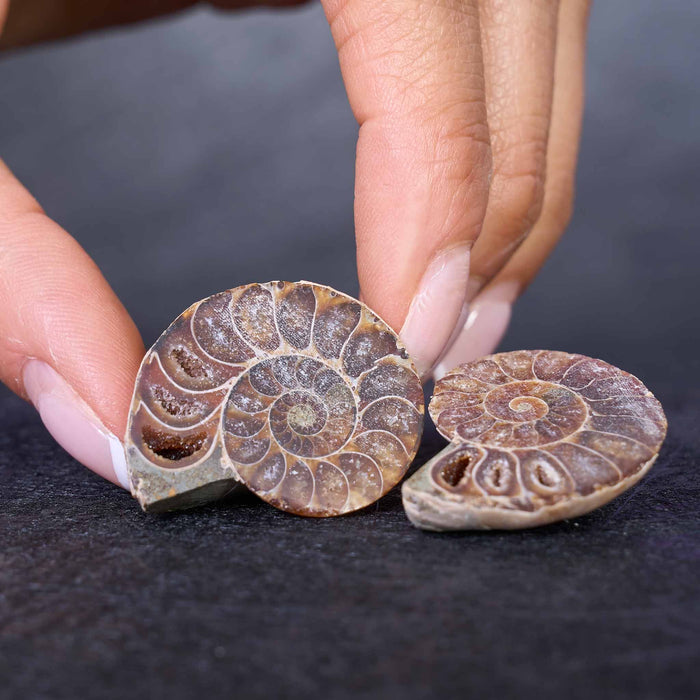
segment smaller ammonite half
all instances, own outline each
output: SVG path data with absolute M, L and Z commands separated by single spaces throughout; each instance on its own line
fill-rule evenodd
M 418 527 L 435 530 L 488 529 L 513 529 L 531 527 L 581 515 L 606 503 L 639 481 L 654 463 L 666 433 L 667 424 L 661 405 L 639 379 L 602 361 L 575 354 L 551 351 L 519 351 L 493 355 L 457 367 L 438 381 L 428 411 L 441 434 L 452 442 L 402 485 L 403 503 L 409 519 Z
M 423 427 L 423 390 L 414 366 L 396 333 L 364 304 L 329 287 L 305 282 L 273 282 L 243 286 L 213 295 L 191 306 L 170 325 L 144 357 L 137 377 L 126 436 L 127 464 L 132 491 L 145 510 L 167 510 L 191 506 L 220 497 L 241 483 L 274 506 L 297 514 L 322 517 L 348 513 L 373 503 L 401 480 L 417 451 Z

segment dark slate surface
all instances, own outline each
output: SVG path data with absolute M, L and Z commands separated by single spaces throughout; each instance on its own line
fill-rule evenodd
M 636 488 L 592 515 L 528 533 L 440 535 L 415 531 L 404 518 L 397 491 L 364 513 L 326 522 L 287 516 L 247 495 L 178 516 L 145 516 L 125 493 L 84 470 L 51 442 L 31 409 L 4 390 L 0 402 L 0 698 L 372 697 L 417 699 L 439 697 L 695 698 L 700 696 L 700 393 L 697 192 L 700 181 L 700 141 L 697 137 L 700 6 L 690 0 L 669 4 L 638 0 L 632 13 L 620 3 L 598 3 L 593 13 L 588 107 L 580 169 L 578 206 L 570 232 L 518 309 L 503 349 L 541 347 L 593 354 L 638 375 L 657 393 L 669 414 L 670 435 L 656 467 Z M 150 341 L 191 301 L 232 285 L 277 278 L 312 279 L 356 292 L 351 218 L 354 129 L 327 30 L 318 6 L 289 14 L 250 13 L 234 19 L 200 13 L 142 28 L 24 52 L 0 60 L 0 153 L 47 208 L 92 253 Z M 420 459 L 435 453 L 441 442 L 429 431 Z
M 671 411 L 672 430 L 660 461 L 638 487 L 587 517 L 529 532 L 439 535 L 417 531 L 405 519 L 397 490 L 364 513 L 323 522 L 286 515 L 250 496 L 171 516 L 145 516 L 126 494 L 84 471 L 59 452 L 26 412 L 2 438 L 0 529 L 2 533 L 0 671 L 3 677 L 2 697 L 100 698 L 159 697 L 371 697 L 424 698 L 460 696 L 504 697 L 697 698 L 700 625 L 697 592 L 700 550 L 698 516 L 700 441 L 697 409 L 684 402 Z M 22 464 L 23 477 L 10 477 L 16 463 Z M 434 437 L 425 443 L 428 453 L 438 446 Z

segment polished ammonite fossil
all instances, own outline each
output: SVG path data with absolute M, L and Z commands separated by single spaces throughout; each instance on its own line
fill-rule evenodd
M 652 467 L 664 439 L 667 425 L 661 405 L 639 379 L 604 362 L 581 355 L 550 351 L 519 351 L 493 355 L 458 367 L 438 381 L 428 410 L 440 433 L 452 442 L 402 485 L 403 503 L 409 519 L 420 528 L 436 530 L 483 529 L 513 529 L 539 525 L 583 514 L 601 506 L 637 482 Z
M 138 373 L 126 436 L 127 464 L 132 491 L 145 510 L 166 510 L 190 506 L 220 497 L 241 482 L 272 505 L 294 513 L 312 516 L 332 516 L 354 511 L 375 501 L 400 481 L 418 449 L 423 423 L 423 390 L 414 366 L 393 330 L 360 302 L 331 288 L 306 282 L 279 282 L 241 286 L 212 296 L 193 305 L 172 323 L 147 353 Z

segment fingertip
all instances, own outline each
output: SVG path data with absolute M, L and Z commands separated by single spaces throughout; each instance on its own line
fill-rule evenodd
M 22 371 L 22 380 L 27 397 L 37 410 L 45 427 L 59 445 L 75 459 L 109 481 L 128 489 L 124 451 L 121 440 L 105 427 L 97 415 L 56 370 L 42 360 L 30 359 L 25 364 Z
M 460 365 L 493 353 L 503 338 L 510 322 L 513 303 L 517 295 L 517 283 L 505 281 L 489 288 L 475 298 L 470 306 L 466 321 L 461 331 L 433 369 L 433 378 L 437 380 L 441 378 L 450 370 Z
M 470 245 L 463 244 L 441 252 L 428 265 L 411 304 L 405 321 L 400 332 L 400 336 L 421 375 L 426 376 L 443 351 L 451 336 L 463 309 L 467 287 Z
M 4 165 L 0 163 L 0 315 L 0 378 L 12 390 L 31 401 L 49 431 L 70 454 L 97 473 L 122 486 L 126 485 L 120 452 L 135 379 L 144 350 L 140 334 L 129 315 L 93 261 L 71 236 L 42 212 L 40 206 Z

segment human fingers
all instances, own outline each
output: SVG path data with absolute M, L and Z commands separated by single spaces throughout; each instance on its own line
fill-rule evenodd
M 36 201 L 0 160 L 0 365 L 0 379 L 12 390 L 32 403 L 55 440 L 77 460 L 109 480 L 128 488 L 123 450 L 120 437 L 124 435 L 134 380 L 144 351 L 140 335 L 128 314 L 94 263 L 76 241 L 57 224 L 46 216 Z
M 469 313 L 464 328 L 448 351 L 444 354 L 434 372 L 436 379 L 457 365 L 493 352 L 507 329 L 513 303 L 532 280 L 553 250 L 568 225 L 573 209 L 575 174 L 584 104 L 584 74 L 586 31 L 590 3 L 586 0 L 562 0 L 559 9 L 557 48 L 555 63 L 555 84 L 547 156 L 545 189 L 541 213 L 531 232 L 503 268 L 475 298 L 469 306 Z
M 491 162 L 486 112 L 478 9 L 476 1 L 432 0 L 322 0 L 337 48 L 350 104 L 360 126 L 356 162 L 355 209 L 358 271 L 363 299 L 400 333 L 420 371 L 426 373 L 444 348 L 458 320 L 465 299 L 470 249 L 480 230 L 486 206 Z
M 486 213 L 481 233 L 472 250 L 468 297 L 473 297 L 483 285 L 497 273 L 528 233 L 540 214 L 544 190 L 547 145 L 552 105 L 557 27 L 558 2 L 550 0 L 520 0 L 515 3 L 504 0 L 480 0 L 480 15 L 485 77 L 487 112 L 493 159 L 493 171 Z

